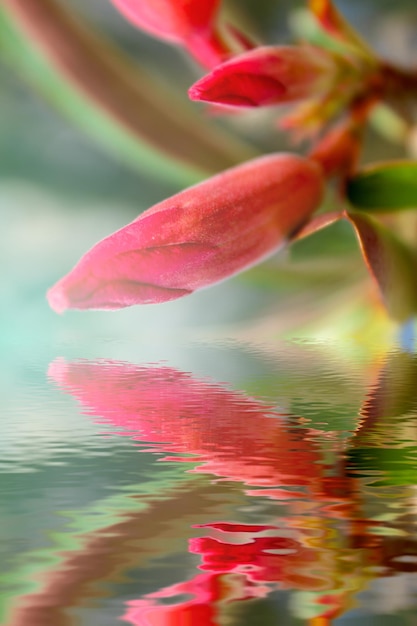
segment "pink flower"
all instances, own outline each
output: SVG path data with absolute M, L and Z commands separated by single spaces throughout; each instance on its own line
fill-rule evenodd
M 331 57 L 317 48 L 306 46 L 272 46 L 257 48 L 236 56 L 215 68 L 212 72 L 199 80 L 189 89 L 189 95 L 192 100 L 199 100 L 226 105 L 244 107 L 252 107 L 290 102 L 306 98 L 321 92 L 331 80 L 336 66 Z
M 69 308 L 86 309 L 115 309 L 136 304 L 157 303 L 173 300 L 220 281 L 264 259 L 293 237 L 319 205 L 322 197 L 323 179 L 321 167 L 312 161 L 290 154 L 275 154 L 253 160 L 219 174 L 154 206 L 128 225 L 95 245 L 80 261 L 71 272 L 59 281 L 48 293 L 49 303 L 54 310 L 61 312 Z
M 221 0 L 113 0 L 114 4 L 133 24 L 155 36 L 170 42 L 185 46 L 193 56 L 203 64 L 209 67 L 216 65 L 229 55 L 228 47 L 219 34 L 217 27 L 217 14 Z

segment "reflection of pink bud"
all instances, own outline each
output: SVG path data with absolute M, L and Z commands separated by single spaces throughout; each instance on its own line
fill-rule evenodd
M 150 367 L 118 362 L 100 362 L 76 361 L 71 363 L 58 359 L 50 365 L 48 376 L 63 389 L 75 397 L 85 409 L 87 414 L 99 416 L 100 422 L 116 427 L 119 435 L 127 435 L 158 452 L 173 454 L 178 461 L 201 461 L 202 465 L 195 470 L 262 488 L 262 495 L 287 498 L 303 496 L 300 487 L 320 493 L 323 480 L 319 452 L 310 439 L 277 414 L 273 406 L 207 380 L 194 379 L 191 374 L 168 367 Z
M 157 37 L 175 43 L 183 45 L 200 61 L 209 67 L 218 63 L 228 55 L 229 51 L 217 33 L 216 20 L 220 0 L 112 0 L 117 8 L 135 25 Z
M 115 309 L 136 304 L 158 303 L 175 299 L 222 280 L 260 261 L 288 241 L 307 220 L 321 202 L 323 182 L 322 170 L 318 165 L 304 158 L 289 154 L 276 154 L 256 159 L 226 171 L 184 191 L 154 206 L 131 223 L 94 246 L 80 261 L 71 272 L 57 283 L 49 292 L 48 296 L 51 307 L 59 313 L 68 308 L 88 309 L 92 308 Z
M 234 57 L 219 66 L 192 86 L 189 91 L 190 98 L 224 105 L 250 107 L 283 103 L 303 99 L 316 94 L 327 82 L 334 68 L 334 63 L 328 55 L 312 47 L 279 46 L 275 47 L 259 47 Z

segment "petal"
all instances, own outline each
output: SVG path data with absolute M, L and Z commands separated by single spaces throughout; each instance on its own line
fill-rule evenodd
M 294 236 L 318 206 L 321 200 L 323 187 L 322 169 L 315 163 L 292 154 L 276 154 L 253 160 L 231 169 L 158 204 L 141 215 L 133 222 L 97 244 L 85 255 L 74 269 L 50 290 L 48 296 L 50 304 L 59 313 L 68 308 L 118 308 L 135 304 L 158 303 L 180 297 L 197 289 L 208 286 L 247 268 L 270 254 Z
M 218 31 L 216 18 L 221 0 L 113 0 L 114 4 L 126 18 L 138 27 L 153 35 L 169 42 L 184 45 L 193 56 L 204 66 L 212 67 L 221 62 L 231 54 L 227 41 L 223 39 Z
M 220 0 L 112 0 L 116 7 L 135 25 L 144 30 L 164 39 L 177 42 L 188 38 L 193 31 L 210 31 L 219 7 Z

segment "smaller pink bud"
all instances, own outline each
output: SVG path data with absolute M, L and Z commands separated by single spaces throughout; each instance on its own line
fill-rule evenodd
M 323 190 L 323 173 L 321 167 L 312 161 L 292 154 L 274 154 L 255 159 L 221 173 L 158 204 L 139 216 L 136 220 L 97 244 L 86 254 L 69 274 L 60 280 L 48 293 L 49 302 L 54 311 L 61 312 L 68 308 L 87 309 L 93 308 L 115 309 L 136 304 L 159 303 L 181 297 L 240 272 L 268 256 L 293 237 L 320 204 Z
M 253 107 L 285 103 L 307 98 L 320 92 L 332 79 L 336 66 L 332 58 L 326 53 L 312 46 L 270 46 L 268 47 L 259 47 L 234 57 L 218 66 L 209 74 L 197 81 L 189 90 L 189 95 L 192 100 L 203 101 L 230 106 L 245 107 Z

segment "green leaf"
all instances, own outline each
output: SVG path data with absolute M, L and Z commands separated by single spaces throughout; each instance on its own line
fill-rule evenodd
M 404 160 L 381 163 L 364 168 L 359 174 L 350 180 L 347 186 L 347 195 L 349 200 L 355 208 L 370 211 L 392 211 L 417 208 L 417 161 Z
M 353 226 L 357 235 L 363 256 L 368 269 L 378 287 L 385 305 L 391 317 L 402 322 L 414 316 L 417 310 L 417 283 L 416 260 L 414 254 L 408 247 L 380 222 L 366 214 L 351 211 L 346 215 Z

